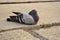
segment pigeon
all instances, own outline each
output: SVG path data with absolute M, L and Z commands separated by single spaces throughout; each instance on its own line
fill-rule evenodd
M 36 10 L 32 10 L 28 13 L 24 13 L 16 12 L 11 12 L 17 15 L 15 16 L 9 16 L 9 18 L 7 18 L 7 21 L 20 23 L 29 25 L 33 25 L 37 24 L 37 23 L 39 19 L 39 17 Z

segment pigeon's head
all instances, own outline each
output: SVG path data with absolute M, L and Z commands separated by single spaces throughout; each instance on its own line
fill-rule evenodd
M 31 15 L 35 22 L 36 25 L 37 21 L 38 23 L 39 17 L 36 10 L 35 9 L 31 11 L 30 10 L 29 15 Z

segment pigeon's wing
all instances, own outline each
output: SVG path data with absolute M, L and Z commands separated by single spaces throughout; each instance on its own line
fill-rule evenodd
M 17 12 L 11 12 L 17 15 L 21 15 L 23 13 Z

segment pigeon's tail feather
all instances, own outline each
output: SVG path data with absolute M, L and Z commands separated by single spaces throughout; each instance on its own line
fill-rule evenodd
M 16 19 L 17 16 L 10 16 L 11 19 Z
M 9 18 L 7 18 L 7 21 L 11 21 L 11 19 Z
M 10 16 L 10 18 L 7 18 L 7 21 L 16 22 L 18 22 L 18 20 L 17 16 Z
M 12 21 L 12 22 L 16 20 L 16 16 L 10 16 L 10 18 L 7 18 L 7 21 Z
M 20 15 L 22 13 L 18 12 L 11 12 L 17 15 Z

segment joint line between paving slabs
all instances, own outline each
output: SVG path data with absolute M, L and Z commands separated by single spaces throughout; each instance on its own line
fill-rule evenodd
M 60 1 L 27 1 L 25 2 L 0 2 L 0 4 L 20 4 L 31 3 L 41 3 L 52 2 L 60 2 Z

